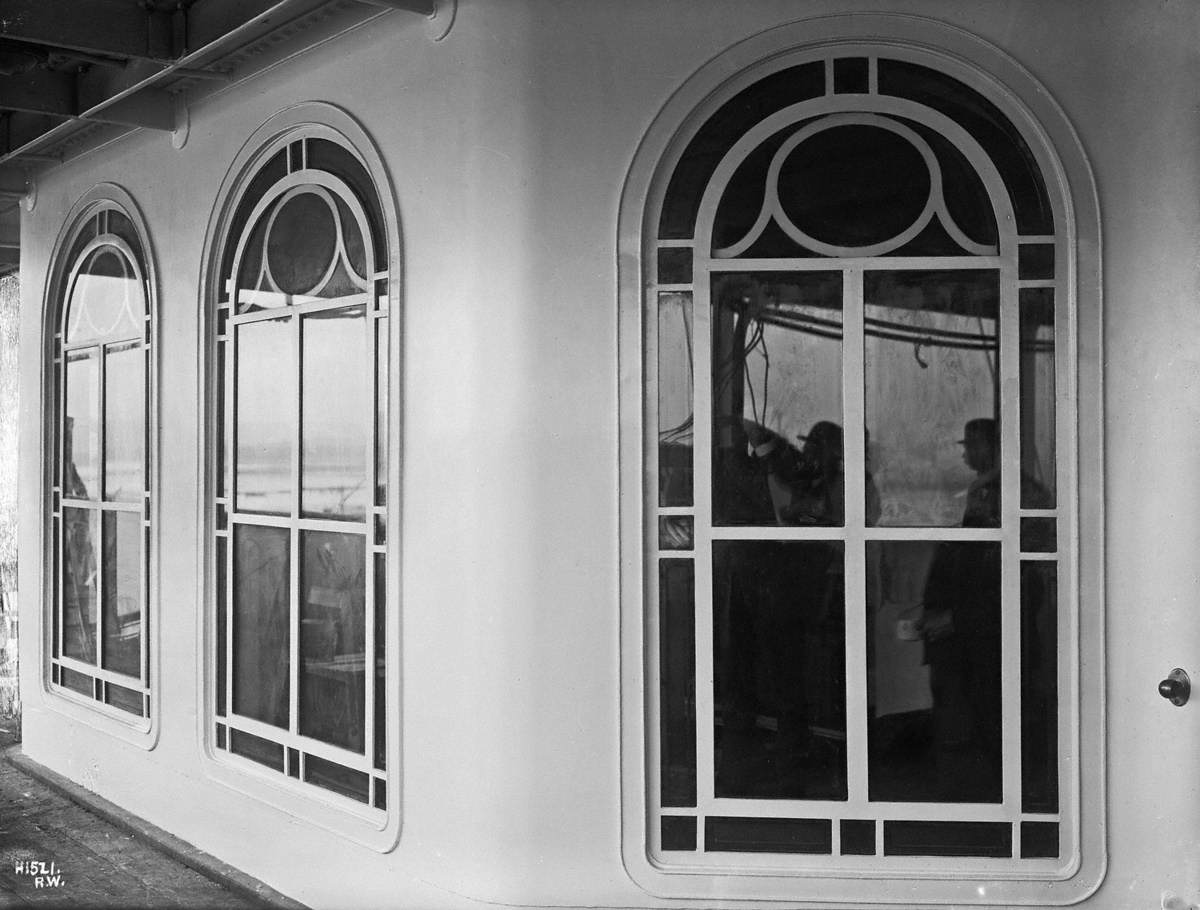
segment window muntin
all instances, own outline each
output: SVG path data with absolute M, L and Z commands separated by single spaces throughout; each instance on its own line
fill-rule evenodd
M 658 568 L 647 572 L 651 686 L 649 857 L 662 869 L 929 870 L 927 856 L 966 871 L 1053 877 L 1075 850 L 1071 811 L 1058 800 L 1065 770 L 1054 760 L 1073 710 L 1057 697 L 1064 680 L 1054 653 L 1065 613 L 1053 592 L 1072 555 L 1065 502 L 1055 502 L 1058 421 L 1052 393 L 1068 366 L 1053 340 L 1064 319 L 1030 295 L 1058 287 L 1045 187 L 1024 141 L 997 148 L 1016 129 L 989 101 L 959 125 L 939 113 L 955 105 L 882 97 L 884 60 L 863 57 L 859 71 L 831 58 L 782 70 L 744 90 L 695 133 L 668 182 L 649 259 L 658 271 L 647 300 L 647 412 L 661 437 L 651 461 L 647 532 Z M 977 699 L 983 728 L 999 725 L 999 734 L 971 744 L 966 781 L 949 776 L 920 793 L 904 783 L 938 771 L 890 751 L 897 733 L 878 718 L 910 711 L 933 713 L 929 666 L 912 657 L 915 608 L 933 577 L 960 578 L 978 576 L 969 623 L 981 671 L 953 684 Z M 906 140 L 909 170 L 924 162 L 928 180 L 903 180 L 877 165 L 877 182 L 837 180 L 845 162 L 870 158 L 871 130 Z M 997 472 L 969 470 L 951 444 L 979 419 L 1005 429 L 994 446 Z M 759 402 L 790 397 L 765 380 L 790 370 L 809 377 L 796 383 L 825 409 L 801 420 Z M 843 347 L 841 362 L 762 346 L 767 330 L 798 332 Z M 809 303 L 788 273 L 831 271 L 842 279 L 839 307 Z M 806 447 L 847 466 L 796 495 Z M 828 146 L 809 156 L 810 166 L 838 158 L 814 179 L 788 157 L 813 136 Z M 983 97 L 955 80 L 936 74 L 960 107 Z M 920 396 L 896 370 L 900 366 L 920 377 L 937 377 Z M 875 205 L 898 224 L 875 236 Z M 1027 212 L 1022 233 L 1014 231 L 1013 206 Z M 745 476 L 747 463 L 761 468 L 757 483 Z M 942 660 L 941 692 L 954 671 Z M 731 277 L 751 289 L 729 292 Z
M 50 682 L 55 691 L 82 694 L 93 704 L 113 709 L 114 716 L 148 722 L 151 696 L 148 639 L 148 583 L 151 552 L 149 434 L 150 421 L 151 321 L 145 254 L 131 219 L 112 203 L 91 204 L 66 244 L 70 257 L 60 273 L 61 300 L 53 345 L 55 436 L 50 496 L 52 603 Z
M 386 725 L 384 718 L 386 663 L 386 410 L 389 273 L 381 265 L 382 220 L 373 182 L 355 154 L 327 138 L 294 138 L 269 153 L 237 202 L 224 252 L 216 319 L 219 472 L 214 522 L 216 584 L 214 742 L 220 755 L 239 757 L 315 787 L 343 807 L 372 818 L 387 809 Z

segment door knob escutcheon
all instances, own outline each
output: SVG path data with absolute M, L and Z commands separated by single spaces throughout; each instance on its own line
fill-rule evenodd
M 1183 706 L 1188 702 L 1190 695 L 1190 679 L 1187 673 L 1181 668 L 1174 668 L 1168 677 L 1160 682 L 1158 688 L 1159 694 L 1177 706 Z

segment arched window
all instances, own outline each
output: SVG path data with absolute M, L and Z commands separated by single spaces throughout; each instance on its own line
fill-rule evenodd
M 389 754 L 387 642 L 397 620 L 387 615 L 388 461 L 387 403 L 390 301 L 394 290 L 388 221 L 376 179 L 359 152 L 332 128 L 311 126 L 288 129 L 254 154 L 232 190 L 219 241 L 215 301 L 213 520 L 213 741 L 218 757 L 236 766 L 263 765 L 373 819 L 387 810 Z
M 657 894 L 700 897 L 699 874 L 750 875 L 745 897 L 780 896 L 787 877 L 865 877 L 861 897 L 887 878 L 959 879 L 919 889 L 924 898 L 984 900 L 989 878 L 1050 881 L 1071 878 L 1081 865 L 1078 763 L 1076 535 L 1074 359 L 1073 245 L 1070 197 L 1046 179 L 1052 154 L 1033 130 L 1019 128 L 993 85 L 964 65 L 912 47 L 844 43 L 769 55 L 708 96 L 702 116 L 667 140 L 647 186 L 640 326 L 644 368 L 641 518 L 645 687 L 643 858 L 630 857 Z
M 142 232 L 132 219 L 132 205 L 122 205 L 107 195 L 82 206 L 62 241 L 51 292 L 55 316 L 52 352 L 54 431 L 50 492 L 51 581 L 50 680 L 53 690 L 82 697 L 118 716 L 149 722 L 151 695 L 148 627 L 151 533 L 152 293 Z

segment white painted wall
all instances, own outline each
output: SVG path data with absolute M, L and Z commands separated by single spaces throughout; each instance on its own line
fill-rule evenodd
M 1154 684 L 1174 665 L 1200 669 L 1200 631 L 1195 614 L 1200 528 L 1200 316 L 1195 258 L 1200 232 L 1200 121 L 1195 110 L 1200 6 L 1179 0 L 956 3 L 933 0 L 693 2 L 619 0 L 463 0 L 448 39 L 431 44 L 419 19 L 397 12 L 192 108 L 188 145 L 176 152 L 166 136 L 138 133 L 45 174 L 22 234 L 21 572 L 25 749 L 28 755 L 312 906 L 462 907 L 474 904 L 641 906 L 657 904 L 624 873 L 620 850 L 616 230 L 619 195 L 638 141 L 664 102 L 701 64 L 741 38 L 801 15 L 883 9 L 944 18 L 1002 47 L 1040 79 L 1075 124 L 1095 169 L 1103 218 L 1107 380 L 1110 861 L 1107 880 L 1090 907 L 1156 907 L 1165 888 L 1200 901 L 1200 723 L 1159 699 Z M 305 99 L 342 105 L 373 135 L 393 178 L 404 237 L 403 831 L 398 849 L 382 856 L 208 780 L 199 742 L 197 626 L 203 611 L 198 573 L 199 288 L 203 239 L 218 188 L 238 147 L 271 113 Z M 49 251 L 74 200 L 99 181 L 116 181 L 134 195 L 149 227 L 160 279 L 161 440 L 160 602 L 161 726 L 157 747 L 147 752 L 62 717 L 42 691 L 35 631 L 39 625 L 40 315 Z

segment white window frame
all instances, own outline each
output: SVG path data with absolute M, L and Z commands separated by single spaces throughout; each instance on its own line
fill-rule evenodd
M 131 194 L 114 183 L 100 183 L 82 196 L 72 207 L 52 251 L 44 298 L 45 359 L 42 392 L 43 414 L 65 415 L 64 376 L 61 363 L 71 346 L 66 343 L 65 321 L 68 301 L 79 267 L 90 252 L 103 245 L 114 246 L 131 263 L 144 294 L 145 309 L 140 337 L 145 379 L 143 405 L 146 421 L 143 457 L 146 482 L 141 503 L 94 501 L 89 507 L 100 516 L 110 511 L 139 513 L 141 537 L 140 672 L 138 680 L 100 668 L 101 650 L 97 653 L 97 666 L 91 667 L 60 654 L 54 638 L 54 612 L 60 610 L 62 580 L 54 578 L 56 554 L 61 558 L 62 541 L 54 539 L 55 520 L 61 530 L 64 525 L 62 509 L 70 506 L 59 486 L 63 429 L 48 418 L 43 443 L 43 548 L 41 659 L 43 689 L 50 709 L 148 751 L 157 745 L 159 730 L 158 536 L 157 527 L 159 476 L 158 438 L 157 281 L 155 262 L 146 223 Z M 140 717 L 64 686 L 55 680 L 56 666 L 89 675 L 102 687 L 110 683 L 140 692 L 147 707 Z M 80 235 L 111 211 L 125 216 L 131 222 L 141 250 L 133 250 L 123 239 L 104 231 L 87 243 L 75 260 L 66 260 Z M 112 337 L 86 343 L 83 347 L 100 347 L 102 356 L 108 345 L 132 339 Z M 98 647 L 103 591 L 97 589 Z M 103 367 L 97 393 L 101 398 L 100 419 L 103 423 Z
M 1046 92 L 1001 51 L 957 30 L 914 17 L 865 15 L 816 19 L 771 30 L 738 44 L 702 68 L 666 105 L 638 150 L 623 194 L 619 240 L 621 314 L 622 780 L 623 855 L 628 871 L 641 886 L 661 897 L 886 902 L 902 887 L 908 901 L 1061 905 L 1077 901 L 1099 886 L 1104 870 L 1103 789 L 1103 669 L 1100 346 L 1098 224 L 1090 170 L 1073 132 Z M 719 198 L 720 171 L 711 181 L 700 207 L 691 286 L 656 284 L 657 249 L 692 241 L 658 241 L 657 220 L 668 181 L 690 137 L 721 104 L 770 73 L 808 61 L 867 57 L 872 90 L 876 58 L 902 59 L 936 69 L 976 89 L 1010 116 L 1031 148 L 1046 180 L 1056 225 L 1055 334 L 1060 350 L 1057 389 L 1059 502 L 1060 560 L 1059 588 L 1060 826 L 1065 849 L 1059 860 L 975 859 L 837 856 L 837 818 L 981 819 L 978 806 L 950 815 L 945 805 L 873 804 L 871 816 L 857 815 L 851 802 L 795 802 L 792 817 L 834 818 L 834 855 L 703 854 L 703 831 L 698 829 L 696 853 L 658 850 L 657 515 L 685 510 L 655 509 L 657 428 L 653 382 L 657 362 L 650 332 L 659 292 L 693 291 L 698 415 L 707 407 L 708 357 L 700 322 L 708 315 L 710 269 L 797 269 L 803 260 L 712 260 L 702 244 Z M 822 259 L 807 266 L 844 271 L 846 426 L 863 425 L 861 271 L 880 263 Z M 704 631 L 703 606 L 711 572 L 701 531 L 709 455 L 703 420 L 697 420 L 696 447 L 696 679 L 710 679 L 712 656 Z M 1001 305 L 1008 308 L 1000 352 L 1015 378 L 1016 235 L 1010 212 L 997 211 L 1002 253 L 990 267 L 1001 269 Z M 846 539 L 848 579 L 865 571 L 850 558 L 865 532 L 848 513 L 846 529 L 772 529 L 761 537 Z M 803 103 L 804 116 L 845 111 L 876 112 L 898 100 L 873 96 L 831 96 Z M 1014 850 L 1019 844 L 1019 766 L 1011 760 L 1016 744 L 1006 736 L 1005 790 L 1010 802 L 995 815 L 1014 824 Z M 847 664 L 849 733 L 865 728 L 865 665 Z M 713 814 L 780 815 L 780 801 L 738 801 L 734 812 L 712 800 Z M 945 538 L 946 530 L 868 529 L 867 539 Z M 701 722 L 697 742 L 698 797 L 712 771 L 711 736 L 706 744 Z M 1008 471 L 1004 523 L 1013 528 L 1019 515 L 1016 472 Z M 847 511 L 862 505 L 862 472 L 847 471 Z M 945 118 L 934 126 L 962 149 L 974 144 L 961 129 Z M 866 634 L 847 585 L 847 637 Z M 1002 393 L 1001 425 L 1016 426 L 1016 395 Z M 993 191 L 998 179 L 985 156 L 969 156 Z M 697 716 L 711 716 L 711 691 L 696 692 Z M 862 463 L 862 441 L 849 435 L 847 462 Z M 1004 464 L 1018 463 L 1015 437 L 1002 442 Z M 1007 625 L 1005 653 L 1019 652 L 1011 622 Z M 712 536 L 755 537 L 753 529 L 734 528 Z M 1020 721 L 1006 696 L 1005 729 Z M 1010 669 L 1002 682 L 1007 696 L 1019 685 Z M 1005 561 L 1018 558 L 1015 541 L 1003 544 Z M 1001 539 L 1000 531 L 958 531 L 962 534 Z M 866 774 L 850 755 L 850 782 Z M 901 268 L 905 259 L 890 256 L 886 268 Z M 669 809 L 661 814 L 684 815 L 699 811 Z M 777 128 L 797 116 L 781 113 Z M 1010 579 L 1007 598 L 1019 597 Z
M 204 683 L 200 692 L 200 735 L 207 774 L 221 783 L 379 852 L 388 852 L 398 844 L 401 817 L 400 716 L 400 557 L 396 546 L 400 538 L 400 421 L 401 333 L 399 220 L 388 173 L 370 137 L 349 114 L 328 103 L 308 102 L 284 110 L 267 121 L 247 140 L 223 183 L 206 240 L 201 298 L 201 335 L 207 348 L 202 364 L 205 393 L 202 450 L 206 455 L 199 507 L 204 518 L 202 570 L 205 581 L 204 614 L 198 652 L 204 655 Z M 367 673 L 366 744 L 363 757 L 248 719 L 233 719 L 231 697 L 227 687 L 225 718 L 216 718 L 216 539 L 223 535 L 232 554 L 232 508 L 227 529 L 218 527 L 218 505 L 232 502 L 232 488 L 217 499 L 217 421 L 225 421 L 226 460 L 233 458 L 232 406 L 217 412 L 217 331 L 226 278 L 220 271 L 229 245 L 246 239 L 230 236 L 232 221 L 250 181 L 273 155 L 302 139 L 330 139 L 356 156 L 372 179 L 382 215 L 383 245 L 387 267 L 379 272 L 368 259 L 367 289 L 360 296 L 373 334 L 379 318 L 386 320 L 388 382 L 376 392 L 387 397 L 386 507 L 374 506 L 374 486 L 363 523 L 255 515 L 253 524 L 291 529 L 293 576 L 297 571 L 298 529 L 356 533 L 360 523 L 366 535 L 366 565 L 372 565 L 377 553 L 385 559 L 385 584 L 388 615 L 386 643 L 386 771 L 372 770 L 371 673 Z M 381 776 L 386 784 L 386 809 L 374 809 L 374 782 L 366 805 L 218 747 L 216 726 L 231 724 L 248 733 L 262 735 L 291 748 L 345 765 L 355 758 L 372 780 Z M 286 315 L 297 322 L 304 313 L 358 302 L 358 297 L 327 305 L 322 300 L 241 316 L 226 308 L 224 318 L 231 341 L 235 325 Z M 281 198 L 292 186 L 314 184 L 336 193 L 342 183 L 325 172 L 310 172 L 302 161 L 298 170 L 288 169 L 287 186 L 268 191 L 247 223 L 247 232 L 269 199 Z M 373 573 L 365 576 L 365 617 L 372 617 Z M 235 356 L 226 356 L 225 395 L 231 394 Z M 293 629 L 290 660 L 294 676 L 298 669 L 298 642 Z M 382 523 L 387 543 L 373 544 L 376 522 Z M 377 281 L 386 281 L 387 295 L 375 301 Z M 297 691 L 292 685 L 290 714 L 295 725 Z M 373 648 L 373 623 L 367 623 L 366 650 Z M 375 453 L 373 444 L 368 463 L 374 476 Z M 350 197 L 349 207 L 360 216 L 358 202 Z M 300 454 L 294 451 L 291 468 L 294 475 Z M 370 235 L 364 233 L 367 255 L 371 255 Z M 298 592 L 292 591 L 293 612 Z

